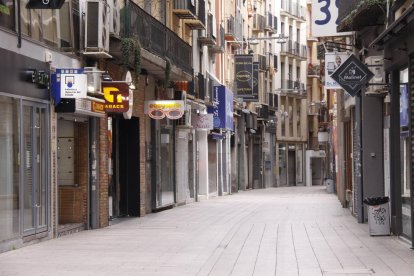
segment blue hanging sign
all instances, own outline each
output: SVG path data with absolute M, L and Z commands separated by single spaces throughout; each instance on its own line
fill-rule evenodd
M 234 111 L 233 102 L 233 93 L 226 86 L 220 85 L 222 86 L 214 86 L 213 95 L 213 100 L 216 104 L 216 106 L 208 107 L 208 113 L 213 115 L 213 126 L 217 129 L 221 129 L 234 130 L 233 115 L 233 109 Z

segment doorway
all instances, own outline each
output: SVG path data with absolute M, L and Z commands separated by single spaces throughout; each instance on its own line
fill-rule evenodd
M 296 186 L 296 147 L 293 145 L 289 145 L 288 152 L 288 185 L 291 186 Z
M 112 211 L 113 217 L 140 216 L 140 177 L 139 126 L 139 118 L 133 117 L 128 120 L 121 118 L 113 118 L 113 141 L 112 148 L 113 172 L 113 177 L 110 183 L 109 194 L 112 199 Z
M 48 113 L 45 105 L 23 101 L 22 110 L 22 128 L 23 134 L 21 138 L 23 147 L 22 154 L 22 158 L 24 166 L 22 166 L 23 186 L 22 193 L 23 219 L 23 236 L 36 234 L 42 232 L 47 231 L 48 221 L 48 198 L 47 194 L 48 188 L 48 153 Z

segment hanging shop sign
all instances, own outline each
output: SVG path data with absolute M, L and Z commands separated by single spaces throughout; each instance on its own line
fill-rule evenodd
M 258 101 L 259 99 L 259 69 L 260 63 L 258 62 L 254 62 L 253 65 L 253 96 L 251 99 L 251 101 L 255 100 Z
M 365 64 L 362 63 L 355 55 L 351 55 L 331 76 L 335 81 L 337 81 L 340 86 L 352 96 L 354 96 L 360 91 L 362 87 L 366 86 L 371 79 L 374 75 Z
M 238 97 L 243 98 L 244 101 L 257 101 L 257 95 L 254 95 L 253 84 L 253 77 L 254 79 L 253 70 L 253 55 L 235 55 L 235 70 L 236 92 Z
M 314 37 L 341 36 L 352 35 L 352 32 L 337 32 L 337 27 L 339 22 L 338 19 L 338 6 L 337 1 L 329 0 L 312 0 L 312 16 L 311 20 L 312 28 L 312 34 Z
M 112 82 L 102 82 L 102 90 L 104 95 L 105 103 L 105 109 L 107 113 L 120 113 L 127 112 L 129 108 L 129 84 L 126 82 L 122 82 L 114 81 Z
M 222 86 L 214 86 L 213 93 L 213 102 L 217 102 L 216 106 L 210 106 L 207 110 L 209 114 L 213 114 L 213 124 L 214 128 L 221 129 L 234 130 L 234 125 L 233 112 L 234 108 L 233 103 L 233 94 L 226 86 L 220 85 Z
M 65 0 L 29 0 L 25 7 L 28 9 L 59 9 L 62 7 L 65 2 Z
M 349 56 L 350 55 L 344 52 L 328 52 L 330 53 L 325 53 L 325 88 L 328 89 L 342 89 L 342 88 L 331 76 L 336 69 L 340 67 L 345 60 L 348 59 Z
M 191 125 L 196 129 L 205 129 L 209 130 L 213 129 L 213 114 L 199 114 L 191 116 Z
M 85 74 L 83 69 L 56 69 L 55 73 L 51 75 L 51 81 L 52 95 L 55 101 L 55 105 L 59 104 L 62 99 L 73 99 L 86 98 L 87 94 L 87 75 Z
M 183 116 L 185 107 L 185 102 L 182 100 L 160 100 L 158 101 L 145 101 L 145 108 L 144 112 L 152 119 L 161 119 L 165 118 L 172 119 L 179 119 Z

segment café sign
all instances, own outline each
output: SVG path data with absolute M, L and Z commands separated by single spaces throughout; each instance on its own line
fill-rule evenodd
M 145 108 L 144 113 L 149 115 L 148 116 L 153 119 L 161 119 L 165 118 L 172 119 L 179 119 L 184 115 L 185 102 L 182 100 L 158 100 L 154 101 L 145 101 Z

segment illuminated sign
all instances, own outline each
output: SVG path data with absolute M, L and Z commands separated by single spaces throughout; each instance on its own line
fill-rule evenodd
M 84 73 L 83 69 L 56 69 L 56 80 L 60 85 L 60 98 L 85 98 L 87 94 L 87 77 Z
M 104 95 L 105 103 L 105 108 L 106 112 L 111 113 L 118 113 L 127 112 L 129 108 L 129 87 L 128 83 L 124 82 L 102 82 L 102 90 Z
M 145 114 L 147 114 L 153 119 L 162 119 L 166 117 L 169 119 L 178 119 L 182 117 L 184 113 L 185 102 L 181 100 L 162 100 L 158 101 L 146 101 L 145 104 Z

